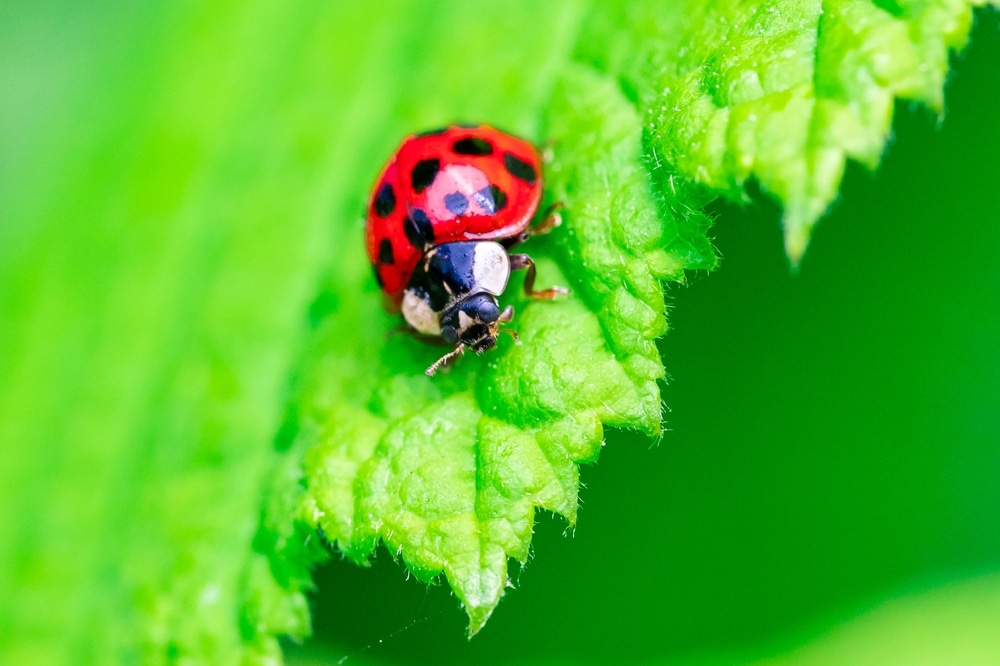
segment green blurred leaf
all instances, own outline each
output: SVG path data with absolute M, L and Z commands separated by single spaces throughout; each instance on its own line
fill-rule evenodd
M 634 94 L 647 125 L 647 150 L 673 166 L 679 176 L 739 198 L 751 178 L 784 205 L 785 250 L 794 265 L 803 257 L 813 227 L 835 198 L 848 158 L 875 168 L 889 136 L 894 102 L 898 98 L 922 102 L 941 113 L 949 52 L 964 46 L 972 20 L 972 9 L 994 0 L 926 0 L 874 2 L 867 0 L 767 0 L 762 2 L 689 0 L 675 3 L 606 3 L 599 6 L 605 17 L 588 22 L 591 32 L 580 43 L 581 57 L 614 77 L 620 77 Z
M 809 643 L 781 655 L 753 661 L 758 666 L 836 666 L 849 663 L 859 666 L 883 666 L 888 663 L 915 666 L 955 663 L 970 666 L 988 666 L 1000 661 L 1000 635 L 995 631 L 1000 617 L 1000 577 L 993 574 L 914 593 L 883 601 L 845 624 L 824 632 Z

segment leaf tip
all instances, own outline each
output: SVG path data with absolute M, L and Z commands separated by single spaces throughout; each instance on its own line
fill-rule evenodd
M 469 620 L 467 638 L 470 640 L 485 626 L 497 604 L 489 604 L 484 606 L 466 606 L 466 610 Z
M 812 230 L 815 224 L 814 220 L 805 219 L 799 216 L 786 214 L 784 221 L 784 241 L 785 251 L 793 270 L 797 270 L 803 256 L 808 247 L 811 237 Z

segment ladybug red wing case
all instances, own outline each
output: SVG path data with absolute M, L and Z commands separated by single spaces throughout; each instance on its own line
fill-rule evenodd
M 527 238 L 528 226 L 537 210 L 542 192 L 541 165 L 537 151 L 530 143 L 487 126 L 454 126 L 406 138 L 378 177 L 369 202 L 366 235 L 367 251 L 378 281 L 391 304 L 401 311 L 412 331 L 454 344 L 456 348 L 426 369 L 429 375 L 468 349 L 480 353 L 494 347 L 500 332 L 514 333 L 499 327 L 514 318 L 511 305 L 501 310 L 498 299 L 506 287 L 511 270 L 526 269 L 525 292 L 533 298 L 550 299 L 567 291 L 559 287 L 534 291 L 535 265 L 526 254 L 509 255 L 509 248 Z M 541 234 L 558 224 L 559 216 L 553 216 L 534 231 Z
M 398 304 L 419 260 L 430 247 L 454 241 L 512 238 L 524 232 L 537 210 L 542 192 L 541 165 L 537 151 L 530 143 L 487 126 L 456 126 L 407 137 L 390 159 L 377 180 L 369 202 L 367 226 L 367 250 L 379 283 L 392 301 Z

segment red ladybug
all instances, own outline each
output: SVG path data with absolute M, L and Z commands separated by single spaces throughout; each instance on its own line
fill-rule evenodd
M 524 291 L 534 298 L 551 299 L 568 291 L 559 287 L 534 291 L 535 265 L 528 255 L 507 252 L 530 235 L 548 232 L 561 222 L 553 211 L 534 230 L 527 227 L 537 211 L 542 191 L 541 165 L 538 153 L 530 143 L 485 125 L 459 125 L 407 137 L 385 166 L 377 180 L 369 202 L 366 232 L 367 249 L 377 280 L 394 308 L 399 309 L 415 333 L 456 345 L 455 349 L 427 368 L 428 375 L 469 348 L 479 354 L 495 346 L 500 324 L 512 320 L 513 307 L 500 310 L 497 298 L 505 289 L 511 270 L 527 269 Z

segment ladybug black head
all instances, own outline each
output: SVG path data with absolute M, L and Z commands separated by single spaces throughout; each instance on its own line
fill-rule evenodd
M 501 314 L 496 297 L 486 293 L 478 293 L 464 300 L 444 312 L 441 317 L 441 328 L 444 339 L 451 343 L 461 343 L 479 354 L 496 346 L 497 329 Z

